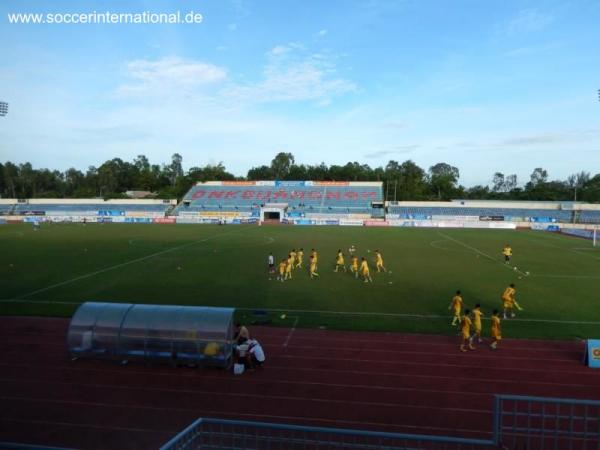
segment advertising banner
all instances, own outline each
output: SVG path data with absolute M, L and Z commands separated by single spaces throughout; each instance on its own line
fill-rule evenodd
M 100 210 L 96 213 L 100 216 L 125 216 L 125 211 L 115 210 Z
M 256 185 L 256 181 L 223 181 L 222 180 L 221 185 L 226 186 L 230 185 L 233 186 L 252 186 Z
M 576 228 L 564 228 L 560 231 L 565 234 L 571 235 L 588 239 L 593 239 L 593 230 L 589 230 Z
M 282 187 L 303 187 L 305 186 L 305 182 L 303 181 L 275 181 L 275 186 Z
M 504 216 L 490 215 L 485 215 L 483 216 L 479 216 L 479 220 L 482 221 L 504 221 Z
M 530 217 L 530 221 L 533 222 L 547 223 L 551 223 L 556 222 L 556 219 L 555 218 L 547 217 Z
M 163 224 L 172 224 L 176 223 L 176 219 L 174 218 L 168 217 L 164 217 L 162 218 L 156 218 L 152 219 L 153 224 L 154 223 Z
M 385 227 L 389 226 L 389 223 L 387 221 L 381 220 L 365 220 L 364 222 L 364 226 L 371 227 Z
M 339 221 L 339 225 L 344 226 L 363 226 L 364 221 L 361 219 L 340 219 Z
M 600 368 L 600 339 L 587 339 L 586 354 L 587 365 L 592 368 Z

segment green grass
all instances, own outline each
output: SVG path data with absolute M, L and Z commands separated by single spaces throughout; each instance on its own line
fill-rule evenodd
M 528 231 L 338 227 L 149 225 L 135 224 L 43 224 L 40 231 L 33 231 L 29 224 L 0 226 L 0 279 L 2 283 L 0 314 L 70 316 L 79 302 L 90 300 L 169 304 L 225 306 L 237 307 L 242 318 L 248 321 L 251 308 L 276 309 L 272 314 L 275 323 L 289 325 L 298 319 L 298 326 L 361 330 L 391 330 L 422 333 L 453 333 L 447 308 L 454 291 L 461 288 L 467 307 L 480 303 L 488 317 L 492 309 L 500 307 L 500 293 L 510 282 L 516 283 L 518 301 L 527 309 L 518 317 L 527 321 L 504 321 L 505 337 L 570 338 L 600 336 L 600 251 L 584 240 L 552 234 Z M 307 271 L 295 271 L 293 280 L 280 283 L 266 273 L 266 258 L 270 251 L 280 260 L 292 248 L 303 247 L 307 255 L 313 246 L 319 250 L 319 279 L 310 280 Z M 366 284 L 356 280 L 350 274 L 333 273 L 335 254 L 340 247 L 345 251 L 353 243 L 360 254 L 372 258 L 374 249 L 381 249 L 389 274 L 373 274 L 374 283 Z M 515 264 L 528 277 L 503 265 L 500 252 L 507 241 L 513 246 Z M 289 317 L 282 321 L 278 315 L 285 310 Z M 402 314 L 442 317 L 406 317 Z M 564 323 L 534 322 L 541 319 Z

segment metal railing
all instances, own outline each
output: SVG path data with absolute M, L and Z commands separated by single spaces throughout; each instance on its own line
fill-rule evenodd
M 600 450 L 600 401 L 520 396 L 502 395 L 495 398 L 494 415 L 494 441 L 511 450 Z
M 255 450 L 455 450 L 492 450 L 498 447 L 491 441 L 487 440 L 391 433 L 290 425 L 244 421 L 200 418 L 162 447 L 161 450 L 211 450 L 215 449 L 234 450 L 250 449 Z
M 198 419 L 161 448 L 161 450 L 240 450 L 244 449 L 259 450 L 493 450 L 600 450 L 600 401 L 505 395 L 497 395 L 494 400 L 493 415 L 493 433 L 492 440 L 354 430 L 206 418 Z

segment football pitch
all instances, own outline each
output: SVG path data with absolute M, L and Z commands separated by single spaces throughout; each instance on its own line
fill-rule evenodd
M 154 225 L 136 224 L 43 224 L 37 232 L 28 224 L 0 226 L 0 278 L 2 282 L 0 313 L 4 315 L 34 315 L 71 316 L 80 302 L 100 301 L 237 307 L 240 320 L 251 323 L 255 310 L 266 310 L 275 325 L 361 330 L 398 331 L 421 333 L 457 334 L 457 329 L 451 327 L 448 306 L 455 291 L 461 289 L 467 308 L 479 303 L 488 318 L 494 308 L 501 309 L 500 294 L 508 284 L 515 282 L 518 302 L 524 309 L 516 319 L 503 321 L 503 336 L 508 337 L 551 338 L 575 338 L 600 337 L 600 248 L 593 248 L 589 241 L 550 233 L 529 231 L 394 228 L 269 226 Z M 292 280 L 281 283 L 267 271 L 267 255 L 272 252 L 277 263 L 291 250 L 303 247 L 306 265 L 311 248 L 317 248 L 319 255 L 319 279 L 310 279 L 306 268 L 294 271 Z M 355 245 L 357 255 L 368 257 L 374 283 L 364 283 L 349 273 L 333 273 L 336 253 L 340 248 L 347 255 L 350 245 Z M 388 273 L 375 273 L 374 250 L 381 250 Z M 509 242 L 514 253 L 512 266 L 505 266 L 500 251 Z M 484 334 L 488 335 L 489 322 L 484 322 Z

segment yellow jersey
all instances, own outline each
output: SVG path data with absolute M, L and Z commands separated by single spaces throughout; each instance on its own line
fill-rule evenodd
M 292 251 L 291 253 L 290 251 L 290 256 L 292 261 L 294 261 L 296 258 L 297 253 Z
M 285 272 L 286 266 L 287 265 L 286 262 L 283 262 L 279 263 L 279 273 L 282 274 Z
M 504 291 L 502 295 L 502 299 L 505 301 L 512 301 L 514 300 L 514 296 L 516 292 L 517 291 L 513 288 L 509 286 Z
M 337 254 L 337 258 L 336 263 L 337 264 L 339 265 L 344 264 L 344 259 L 342 251 Z
M 383 265 L 383 259 L 380 253 L 377 253 L 376 256 L 376 264 L 379 265 Z
M 474 309 L 472 313 L 473 315 L 473 323 L 476 330 L 481 331 L 481 318 L 483 314 L 480 309 L 476 308 L 477 309 Z
M 470 337 L 470 329 L 472 324 L 471 320 L 468 316 L 464 316 L 461 322 L 461 331 L 462 335 L 465 339 Z
M 463 300 L 461 296 L 457 295 L 455 295 L 452 299 L 452 307 L 457 314 L 460 313 L 461 307 L 462 309 Z
M 311 257 L 314 259 L 315 263 L 318 261 L 318 256 L 316 251 L 314 251 L 311 253 Z
M 358 269 L 358 258 L 356 257 L 352 257 L 351 260 L 351 264 L 353 269 Z
M 362 261 L 360 267 L 361 272 L 364 274 L 369 273 L 369 269 L 367 261 Z
M 501 338 L 501 330 L 500 319 L 499 317 L 494 315 L 491 319 L 491 336 L 497 340 Z
M 512 256 L 512 250 L 510 246 L 505 246 L 502 251 L 503 255 L 508 256 Z
M 296 255 L 296 258 L 298 262 L 301 262 L 303 259 L 303 251 L 298 251 Z

